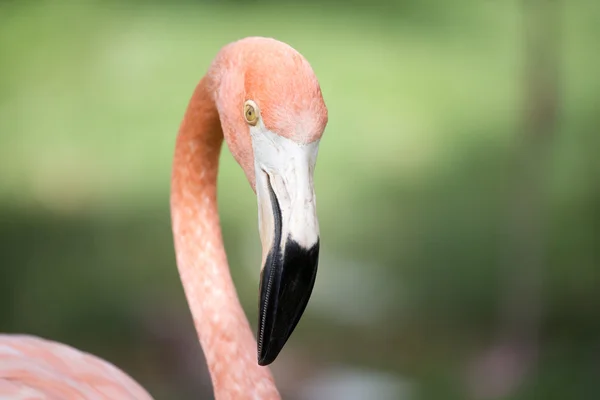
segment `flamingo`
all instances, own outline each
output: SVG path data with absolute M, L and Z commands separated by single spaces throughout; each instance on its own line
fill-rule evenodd
M 249 37 L 226 45 L 220 50 L 193 93 L 177 135 L 172 174 L 170 205 L 176 260 L 182 284 L 209 370 L 216 399 L 281 399 L 268 365 L 275 360 L 297 325 L 310 298 L 316 277 L 320 242 L 313 179 L 319 143 L 328 120 L 328 114 L 318 81 L 308 61 L 291 46 L 271 38 Z M 150 394 L 125 373 L 106 361 L 63 344 L 33 336 L 0 334 L 0 399 L 151 399 Z M 259 230 L 262 252 L 259 292 L 259 316 L 256 340 L 239 301 L 228 266 L 217 209 L 217 181 L 218 161 L 223 139 L 243 171 L 257 197 Z

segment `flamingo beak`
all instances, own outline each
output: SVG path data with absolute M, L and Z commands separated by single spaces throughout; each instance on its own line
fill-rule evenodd
M 274 361 L 291 335 L 302 316 L 312 292 L 317 272 L 319 249 L 319 232 L 313 183 L 313 174 L 318 146 L 318 142 L 302 145 L 278 136 L 274 141 L 267 141 L 269 150 L 255 151 L 256 188 L 259 208 L 259 223 L 263 254 L 260 284 L 258 335 L 258 365 L 267 366 Z M 272 151 L 272 147 L 278 147 L 278 151 Z

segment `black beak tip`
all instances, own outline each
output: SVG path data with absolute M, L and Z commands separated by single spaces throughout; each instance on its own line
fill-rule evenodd
M 293 241 L 288 239 L 286 246 L 285 254 L 270 253 L 267 260 L 261 276 L 260 310 L 258 336 L 258 365 L 263 366 L 271 364 L 277 357 L 294 330 L 302 315 L 311 295 L 315 280 L 317 271 L 319 248 L 319 241 L 309 249 L 303 248 Z
M 258 348 L 258 364 L 261 366 L 266 366 L 274 362 L 285 345 L 287 341 L 293 330 L 293 328 L 288 325 L 292 321 L 286 321 L 286 327 L 289 329 L 287 333 L 282 336 L 275 337 L 272 335 L 264 335 L 267 342 Z M 299 319 L 301 315 L 299 315 L 298 318 Z M 295 324 L 292 325 L 295 327 Z
M 267 366 L 271 364 L 277 357 L 279 353 L 279 351 L 275 352 L 262 352 L 266 354 L 259 354 L 258 357 L 258 365 L 261 366 Z
M 259 358 L 258 361 L 258 365 L 261 366 L 268 366 L 272 361 L 271 362 L 267 362 L 267 360 Z

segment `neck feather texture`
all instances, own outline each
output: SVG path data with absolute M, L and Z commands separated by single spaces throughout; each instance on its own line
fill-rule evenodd
M 223 140 L 223 135 L 218 113 L 207 77 L 198 84 L 189 104 L 178 134 L 173 167 L 171 195 L 171 211 L 177 263 L 183 286 L 210 372 L 216 399 L 280 399 L 269 369 L 258 365 L 256 357 L 256 342 L 238 298 L 229 270 L 221 232 L 216 195 L 218 162 Z

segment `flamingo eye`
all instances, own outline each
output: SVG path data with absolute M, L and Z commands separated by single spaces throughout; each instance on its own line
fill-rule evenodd
M 259 115 L 258 110 L 258 108 L 255 102 L 251 100 L 247 100 L 245 103 L 244 108 L 244 116 L 247 123 L 253 126 L 255 126 L 258 122 Z

